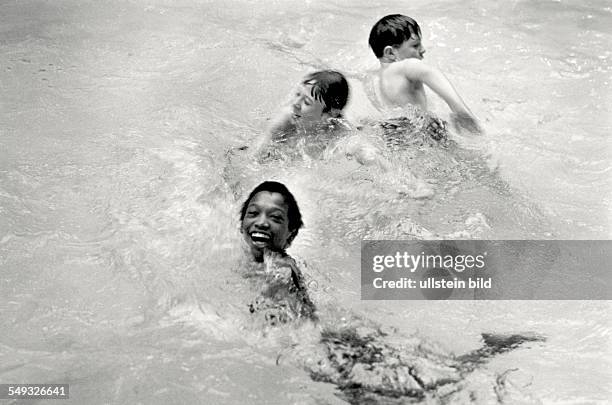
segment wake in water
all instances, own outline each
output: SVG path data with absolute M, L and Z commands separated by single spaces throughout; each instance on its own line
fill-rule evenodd
M 514 401 L 537 403 L 529 395 L 511 383 L 506 374 L 494 378 L 478 367 L 494 355 L 506 352 L 516 348 L 525 342 L 545 340 L 537 334 L 483 334 L 485 345 L 478 350 L 459 356 L 453 356 L 436 347 L 433 343 L 414 338 L 403 337 L 394 332 L 383 332 L 379 326 L 362 320 L 352 320 L 350 326 L 340 328 L 333 326 L 323 328 L 318 344 L 310 348 L 315 354 L 308 352 L 306 358 L 301 360 L 313 379 L 338 385 L 343 397 L 353 404 L 373 403 L 388 404 L 435 400 L 442 403 L 454 403 L 470 397 L 471 402 L 488 403 Z
M 307 280 L 311 276 L 285 252 L 302 224 L 291 216 L 301 216 L 293 195 L 280 183 L 271 184 L 263 183 L 256 187 L 246 199 L 241 212 L 241 231 L 248 247 L 246 256 L 253 259 L 241 264 L 240 274 L 251 292 L 243 309 L 248 319 L 246 328 L 267 337 L 269 341 L 247 338 L 255 345 L 284 342 L 278 362 L 288 362 L 307 371 L 314 380 L 336 384 L 344 399 L 352 403 L 399 403 L 429 401 L 448 403 L 459 401 L 501 402 L 518 398 L 525 403 L 531 399 L 511 382 L 510 373 L 499 376 L 490 375 L 481 366 L 494 355 L 511 350 L 528 341 L 543 341 L 543 337 L 533 334 L 485 334 L 485 346 L 461 356 L 454 356 L 419 338 L 403 336 L 350 313 L 339 322 L 331 314 L 338 312 L 311 298 Z M 268 140 L 266 156 L 257 162 L 246 146 L 228 152 L 223 175 L 229 193 L 236 200 L 245 194 L 245 189 L 264 178 L 291 178 L 292 183 L 307 184 L 321 210 L 315 218 L 314 232 L 323 232 L 316 240 L 340 240 L 345 243 L 355 242 L 364 238 L 378 239 L 456 237 L 480 237 L 491 230 L 486 214 L 476 211 L 462 219 L 464 227 L 457 233 L 440 226 L 430 232 L 413 217 L 415 212 L 449 206 L 460 212 L 466 210 L 457 195 L 475 188 L 497 211 L 501 201 L 512 195 L 508 187 L 477 152 L 463 149 L 450 140 L 444 122 L 415 108 L 408 116 L 378 121 L 364 122 L 357 127 L 332 125 L 322 127 L 303 137 L 282 135 L 276 142 Z M 388 165 L 363 165 L 364 160 L 350 153 L 364 138 Z M 502 203 L 514 211 L 517 199 Z M 300 90 L 297 96 L 300 102 L 310 93 Z M 304 106 L 293 114 L 305 114 Z M 481 200 L 476 200 L 478 208 L 484 206 Z M 454 222 L 448 215 L 443 221 Z
M 543 341 L 544 337 L 534 334 L 483 334 L 485 344 L 482 348 L 460 356 L 450 355 L 432 344 L 417 338 L 402 336 L 392 329 L 383 330 L 380 325 L 351 314 L 338 323 L 330 322 L 326 316 L 335 311 L 324 307 L 317 308 L 308 291 L 308 275 L 303 274 L 300 266 L 284 251 L 296 236 L 302 224 L 300 212 L 294 197 L 281 183 L 265 181 L 253 190 L 243 205 L 241 212 L 241 232 L 246 243 L 245 262 L 240 270 L 250 289 L 256 289 L 254 298 L 247 306 L 254 326 L 267 336 L 278 336 L 285 331 L 292 341 L 279 357 L 278 362 L 287 360 L 307 371 L 314 380 L 332 383 L 339 388 L 343 398 L 354 404 L 371 403 L 401 403 L 433 400 L 443 403 L 450 403 L 469 398 L 484 402 L 504 401 L 519 398 L 524 403 L 531 400 L 511 383 L 505 375 L 494 377 L 479 369 L 490 357 L 513 349 L 528 341 Z
M 526 342 L 543 342 L 545 337 L 532 333 L 512 334 L 483 333 L 484 346 L 476 350 L 459 356 L 451 355 L 430 342 L 414 337 L 402 336 L 391 328 L 382 329 L 380 325 L 352 314 L 343 317 L 340 323 L 327 319 L 333 310 L 319 312 L 309 297 L 304 276 L 294 260 L 285 255 L 267 254 L 264 259 L 264 268 L 248 276 L 250 286 L 259 288 L 260 293 L 248 307 L 255 323 L 265 335 L 273 335 L 278 326 L 284 325 L 293 343 L 279 355 L 278 362 L 288 361 L 306 370 L 313 380 L 332 383 L 338 387 L 342 397 L 352 404 L 374 403 L 389 404 L 434 400 L 441 403 L 455 403 L 469 398 L 471 402 L 488 403 L 505 402 L 538 403 L 512 381 L 510 371 L 498 376 L 491 375 L 481 368 L 491 357 L 514 349 Z M 309 326 L 312 321 L 316 327 L 313 331 Z M 253 282 L 254 278 L 258 279 L 257 286 Z

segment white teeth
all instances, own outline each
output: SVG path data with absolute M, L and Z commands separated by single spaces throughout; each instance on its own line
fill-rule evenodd
M 269 239 L 269 236 L 265 234 L 258 232 L 253 232 L 251 235 L 251 237 L 260 238 Z

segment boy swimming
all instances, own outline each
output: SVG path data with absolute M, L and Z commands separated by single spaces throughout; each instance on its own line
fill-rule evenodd
M 350 125 L 342 116 L 342 112 L 346 105 L 349 97 L 349 85 L 343 73 L 331 70 L 324 70 L 311 73 L 303 78 L 286 103 L 282 106 L 280 111 L 272 120 L 264 134 L 258 139 L 252 153 L 257 159 L 269 152 L 270 143 L 285 143 L 294 148 L 299 141 L 308 140 L 310 148 L 320 152 L 329 151 L 339 152 L 352 157 L 362 165 L 375 165 L 387 171 L 390 164 L 380 155 L 379 151 L 374 145 L 360 137 L 353 136 L 340 143 L 336 142 L 343 132 L 352 129 Z
M 384 16 L 372 27 L 369 38 L 369 45 L 381 64 L 375 79 L 374 87 L 377 91 L 379 101 L 387 108 L 405 107 L 412 105 L 427 111 L 427 100 L 423 84 L 425 84 L 445 101 L 451 110 L 451 121 L 458 129 L 465 129 L 473 133 L 481 133 L 482 130 L 477 120 L 444 74 L 437 69 L 428 65 L 422 61 L 425 53 L 422 41 L 420 28 L 416 21 L 409 17 L 398 14 Z
M 308 296 L 301 272 L 294 260 L 285 252 L 303 225 L 300 211 L 294 196 L 282 183 L 267 181 L 258 185 L 250 194 L 240 210 L 241 231 L 255 265 L 251 269 L 246 275 L 260 292 L 259 296 L 248 306 L 251 313 L 262 313 L 267 323 L 273 325 L 289 322 L 299 318 L 316 319 L 314 306 Z
M 292 352 L 293 358 L 303 365 L 314 380 L 333 383 L 341 390 L 344 398 L 353 404 L 370 403 L 401 403 L 419 401 L 442 403 L 468 402 L 468 398 L 479 397 L 482 403 L 496 403 L 502 399 L 511 402 L 523 393 L 515 391 L 505 375 L 492 379 L 490 375 L 477 372 L 478 367 L 488 361 L 492 356 L 512 350 L 529 341 L 544 341 L 543 337 L 534 334 L 520 335 L 503 335 L 483 334 L 484 346 L 462 356 L 450 355 L 434 345 L 414 337 L 401 336 L 393 331 L 382 331 L 379 325 L 351 314 L 346 318 L 321 326 L 320 336 L 313 344 Z M 309 297 L 302 273 L 294 261 L 285 251 L 297 235 L 303 224 L 300 210 L 294 197 L 284 185 L 278 182 L 266 181 L 257 186 L 248 196 L 240 211 L 241 231 L 248 248 L 248 254 L 254 265 L 247 276 L 261 293 L 248 308 L 252 315 L 263 314 L 267 325 L 276 326 L 298 320 L 317 320 L 315 306 Z M 527 403 L 520 396 L 521 403 Z
M 304 77 L 285 104 L 281 108 L 279 112 L 271 121 L 264 135 L 260 137 L 255 146 L 256 153 L 260 152 L 272 141 L 282 141 L 295 136 L 304 136 L 317 132 L 333 130 L 342 125 L 342 111 L 348 101 L 349 93 L 349 87 L 346 79 L 339 71 L 325 70 L 311 73 Z

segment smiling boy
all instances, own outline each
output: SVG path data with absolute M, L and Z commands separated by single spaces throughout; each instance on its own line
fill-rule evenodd
M 275 182 L 264 182 L 253 191 L 242 207 L 240 217 L 241 223 L 241 230 L 256 262 L 263 262 L 265 249 L 282 253 L 289 246 L 303 224 L 300 212 L 294 197 L 282 184 Z
M 423 62 L 425 51 L 422 42 L 421 30 L 416 21 L 409 17 L 398 14 L 386 15 L 374 25 L 369 35 L 369 44 L 380 63 L 378 74 L 375 78 L 380 100 L 386 107 L 404 107 L 408 105 L 414 105 L 427 111 L 427 100 L 424 88 L 425 84 L 443 99 L 452 111 L 451 120 L 458 129 L 465 129 L 473 133 L 481 133 L 482 130 L 477 120 L 444 74 L 437 69 Z
M 257 186 L 250 194 L 240 210 L 241 232 L 256 266 L 247 276 L 261 293 L 249 305 L 249 312 L 262 314 L 267 324 L 272 326 L 288 322 L 299 318 L 316 320 L 315 307 L 308 295 L 303 275 L 293 258 L 287 254 L 286 250 L 297 235 L 303 225 L 302 218 L 298 205 L 293 195 L 284 184 L 272 181 L 265 181 Z

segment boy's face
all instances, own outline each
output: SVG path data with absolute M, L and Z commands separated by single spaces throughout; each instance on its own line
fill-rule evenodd
M 303 126 L 308 127 L 314 124 L 320 123 L 323 117 L 323 112 L 325 108 L 325 104 L 322 102 L 315 99 L 311 96 L 311 90 L 312 86 L 300 84 L 296 89 L 292 96 L 291 95 L 290 104 L 293 115 L 292 117 L 295 122 Z
M 259 260 L 263 259 L 264 249 L 269 249 L 275 251 L 283 251 L 287 246 L 291 233 L 289 229 L 288 208 L 282 195 L 275 192 L 261 191 L 254 196 L 250 201 L 244 217 L 242 221 L 241 229 L 245 240 L 250 247 L 255 258 Z
M 408 40 L 403 42 L 399 47 L 394 48 L 394 54 L 396 58 L 396 61 L 398 61 L 411 58 L 422 59 L 425 52 L 425 50 L 422 44 L 421 38 L 413 35 Z

